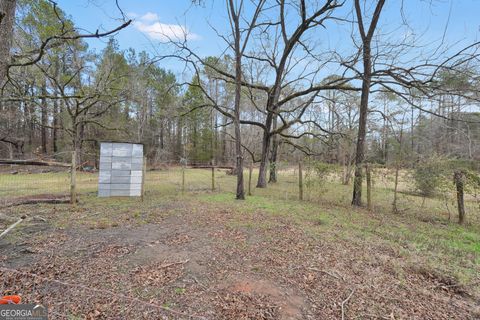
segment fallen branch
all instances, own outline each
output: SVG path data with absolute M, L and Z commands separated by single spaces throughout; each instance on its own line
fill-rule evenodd
M 67 163 L 63 163 L 51 161 L 35 160 L 24 160 L 4 159 L 0 159 L 0 164 L 21 165 L 29 165 L 44 166 L 65 167 L 71 167 L 71 165 Z
M 190 261 L 189 260 L 188 258 L 187 260 L 176 262 L 171 263 L 167 264 L 165 264 L 159 267 L 159 268 L 164 269 L 162 268 L 167 268 L 173 266 L 173 265 L 184 264 Z
M 341 319 L 344 320 L 345 318 L 345 311 L 344 309 L 345 305 L 350 299 L 354 293 L 355 291 L 355 290 L 354 288 L 346 299 L 342 301 L 341 306 L 341 310 L 342 314 Z
M 2 208 L 6 208 L 11 207 L 23 205 L 34 204 L 44 203 L 49 204 L 59 204 L 70 203 L 70 199 L 68 198 L 64 198 L 60 199 L 28 199 L 16 201 L 17 202 L 7 203 L 6 205 L 2 206 Z
M 327 271 L 319 269 L 312 267 L 308 267 L 305 269 L 318 272 L 326 274 L 336 279 L 340 280 L 345 281 L 345 279 L 339 273 L 335 271 L 336 274 L 331 273 Z
M 6 235 L 12 230 L 19 224 L 24 220 L 25 220 L 26 216 L 22 216 L 20 219 L 10 226 L 4 231 L 0 234 L 0 239 Z

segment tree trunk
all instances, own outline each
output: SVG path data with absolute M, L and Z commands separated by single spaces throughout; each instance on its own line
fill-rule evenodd
M 241 62 L 242 54 L 240 40 L 241 34 L 239 21 L 240 17 L 239 13 L 235 13 L 233 0 L 230 0 L 229 4 L 234 25 L 234 40 L 235 62 L 235 89 L 234 112 L 234 117 L 233 121 L 235 134 L 235 145 L 236 167 L 237 180 L 236 199 L 241 200 L 245 200 L 243 174 L 243 158 L 241 140 L 240 115 L 242 80 L 242 67 Z
M 41 150 L 42 154 L 46 154 L 48 153 L 47 146 L 47 134 L 48 118 L 47 101 L 45 96 L 47 95 L 46 84 L 45 80 L 42 84 L 41 93 L 42 91 L 41 108 Z
M 256 188 L 266 188 L 267 184 L 266 175 L 268 163 L 268 157 L 271 139 L 270 133 L 270 129 L 272 124 L 272 113 L 268 113 L 265 124 L 267 129 L 264 129 L 262 141 L 261 157 L 260 161 L 259 174 Z
M 464 173 L 461 171 L 455 171 L 454 174 L 454 182 L 456 186 L 457 196 L 457 202 L 459 218 L 459 224 L 463 224 L 465 220 L 465 216 L 464 195 L 464 179 L 465 181 Z
M 272 145 L 270 159 L 270 170 L 269 183 L 276 183 L 277 181 L 277 162 L 276 164 L 277 158 L 278 149 L 279 143 L 277 134 L 272 137 Z M 275 116 L 273 120 L 273 130 L 275 130 L 277 126 L 277 116 Z
M 371 80 L 371 62 L 370 49 L 369 45 L 364 45 L 363 61 L 364 71 L 364 77 L 362 83 L 362 88 L 360 106 L 360 110 L 358 134 L 356 149 L 355 161 L 354 187 L 353 192 L 352 205 L 357 206 L 362 206 L 362 192 L 363 170 L 363 164 L 365 157 L 365 144 L 367 124 L 368 104 Z
M 15 17 L 16 0 L 0 0 L 0 90 L 6 81 L 7 69 L 10 59 L 10 52 L 12 40 L 13 32 L 13 28 Z
M 182 150 L 182 125 L 181 117 L 179 116 L 177 117 L 176 130 L 176 135 L 175 152 L 175 156 L 177 160 L 178 160 L 184 156 Z
M 52 136 L 52 140 L 53 152 L 56 153 L 58 152 L 58 129 L 57 129 L 59 124 L 58 117 L 59 110 L 58 101 L 57 99 L 54 99 L 53 104 L 53 123 Z
M 379 19 L 385 0 L 378 0 L 376 7 L 367 32 L 364 28 L 360 0 L 355 0 L 355 8 L 359 30 L 362 39 L 363 49 L 362 55 L 363 61 L 363 71 L 362 88 L 360 104 L 360 109 L 358 135 L 356 148 L 355 163 L 354 188 L 353 190 L 352 205 L 357 206 L 361 206 L 362 202 L 363 163 L 365 158 L 365 144 L 367 124 L 368 107 L 371 81 L 372 75 L 371 41 Z

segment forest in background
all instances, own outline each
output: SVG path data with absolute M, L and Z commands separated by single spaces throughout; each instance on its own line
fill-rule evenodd
M 77 163 L 96 168 L 100 141 L 129 141 L 145 144 L 148 163 L 212 163 L 236 166 L 239 179 L 236 196 L 243 199 L 243 165 L 254 162 L 260 166 L 257 187 L 266 187 L 267 182 L 276 182 L 276 164 L 280 162 L 296 162 L 306 159 L 343 166 L 344 183 L 348 184 L 356 177 L 354 186 L 361 186 L 363 165 L 367 163 L 399 168 L 413 168 L 442 161 L 460 163 L 462 168 L 477 171 L 480 154 L 479 71 L 478 42 L 457 48 L 441 42 L 430 54 L 421 53 L 423 46 L 414 36 L 405 38 L 399 43 L 393 43 L 387 30 L 376 30 L 385 1 L 377 1 L 368 6 L 362 0 L 343 3 L 335 1 L 259 2 L 252 5 L 254 10 L 246 10 L 243 2 L 226 1 L 231 26 L 224 36 L 226 51 L 222 56 L 201 57 L 188 45 L 187 36 L 170 39 L 159 54 L 120 49 L 114 35 L 131 24 L 119 7 L 123 20 L 116 29 L 102 33 L 83 34 L 70 17 L 54 2 L 46 0 L 2 1 L 2 6 L 13 5 L 15 15 L 9 30 L 9 15 L 1 17 L 2 49 L 8 53 L 2 61 L 2 93 L 0 103 L 0 157 L 11 159 L 43 158 L 61 161 L 67 151 L 77 150 Z M 325 50 L 312 36 L 333 24 L 340 24 L 352 31 L 349 50 Z M 87 44 L 87 38 L 103 38 L 108 43 L 101 52 L 92 51 Z M 175 74 L 166 67 L 171 59 L 185 64 L 184 75 Z M 354 190 L 354 204 L 360 204 L 358 195 Z

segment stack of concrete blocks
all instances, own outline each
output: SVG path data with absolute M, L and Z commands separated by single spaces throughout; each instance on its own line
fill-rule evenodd
M 100 146 L 100 155 L 99 178 L 98 197 L 127 196 L 141 196 L 142 188 L 143 170 L 143 145 L 139 144 L 102 142 Z

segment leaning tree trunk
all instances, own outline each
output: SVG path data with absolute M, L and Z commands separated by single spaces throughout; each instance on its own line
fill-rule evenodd
M 12 40 L 13 32 L 13 28 L 15 16 L 16 0 L 0 0 L 0 89 L 2 88 L 6 80 L 8 64 L 10 60 L 10 52 Z
M 463 224 L 465 220 L 465 216 L 464 195 L 464 183 L 465 179 L 464 174 L 463 172 L 459 170 L 454 172 L 454 182 L 456 186 L 457 196 L 457 203 L 459 218 L 459 224 Z

